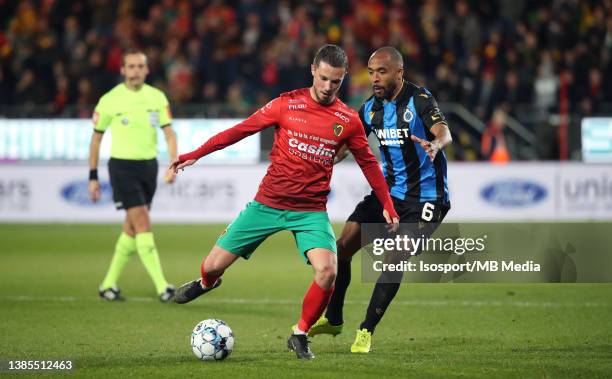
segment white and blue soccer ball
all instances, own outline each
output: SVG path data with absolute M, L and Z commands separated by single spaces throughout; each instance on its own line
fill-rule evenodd
M 200 322 L 195 326 L 191 335 L 191 346 L 194 353 L 198 359 L 205 360 L 222 360 L 228 357 L 232 352 L 234 344 L 234 336 L 231 329 L 224 321 L 216 319 L 208 319 Z

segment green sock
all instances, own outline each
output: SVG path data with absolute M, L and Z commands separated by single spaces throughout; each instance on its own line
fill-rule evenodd
M 101 284 L 101 288 L 104 289 L 117 286 L 117 281 L 127 264 L 131 256 L 136 250 L 136 242 L 134 238 L 123 232 L 119 237 L 116 243 L 114 255 L 105 278 Z
M 163 273 L 158 253 L 155 244 L 152 232 L 137 233 L 135 239 L 138 253 L 146 270 L 153 281 L 156 288 L 157 293 L 160 294 L 165 291 L 165 290 L 168 285 Z

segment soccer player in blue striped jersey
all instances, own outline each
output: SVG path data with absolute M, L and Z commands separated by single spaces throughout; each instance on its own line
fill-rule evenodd
M 404 80 L 403 60 L 401 54 L 394 47 L 383 47 L 373 53 L 368 62 L 368 69 L 373 95 L 365 101 L 358 113 L 367 134 L 374 133 L 378 140 L 383 169 L 394 205 L 400 217 L 400 223 L 409 225 L 426 224 L 424 228 L 417 233 L 431 235 L 450 209 L 450 203 L 447 179 L 447 161 L 443 150 L 452 140 L 447 122 L 432 94 L 426 89 Z M 371 193 L 359 203 L 347 221 L 340 237 L 337 241 L 338 257 L 338 270 L 334 292 L 326 312 L 310 330 L 309 335 L 326 334 L 338 335 L 342 330 L 344 298 L 351 278 L 350 259 L 362 247 L 361 226 L 365 223 L 384 223 L 380 216 L 382 209 L 376 197 Z M 357 353 L 366 353 L 370 351 L 372 334 L 398 290 L 402 277 L 402 272 L 382 272 L 374 288 L 364 320 L 361 324 L 351 351 Z M 345 155 L 341 151 L 335 160 L 340 161 Z

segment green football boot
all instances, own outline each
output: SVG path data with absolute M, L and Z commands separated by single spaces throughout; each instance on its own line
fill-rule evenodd
M 359 330 L 358 329 L 355 341 L 351 347 L 351 353 L 366 353 L 370 352 L 372 335 L 366 328 Z
M 336 336 L 341 333 L 343 328 L 343 324 L 337 325 L 331 325 L 326 317 L 322 316 L 311 328 L 308 333 L 308 336 L 313 337 L 320 334 L 329 334 L 335 337 Z

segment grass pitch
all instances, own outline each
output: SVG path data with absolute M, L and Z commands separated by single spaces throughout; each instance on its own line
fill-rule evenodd
M 97 287 L 105 274 L 119 229 L 116 225 L 5 225 L 0 229 L 0 359 L 73 359 L 75 368 L 70 375 L 76 377 L 251 377 L 340 378 L 397 377 L 435 378 L 461 377 L 504 378 L 612 377 L 612 284 L 404 284 L 373 337 L 373 351 L 366 355 L 351 354 L 349 350 L 357 327 L 365 312 L 373 284 L 360 283 L 359 258 L 353 262 L 353 281 L 349 289 L 345 311 L 345 332 L 337 337 L 317 336 L 310 345 L 317 356 L 314 361 L 299 361 L 285 348 L 289 330 L 299 317 L 302 297 L 312 278 L 311 270 L 301 260 L 290 234 L 286 232 L 275 235 L 263 244 L 249 261 L 240 260 L 226 273 L 222 287 L 187 305 L 161 304 L 156 300 L 152 283 L 135 255 L 119 283 L 127 302 L 118 304 L 104 302 L 97 297 Z M 201 260 L 225 226 L 219 225 L 155 225 L 154 231 L 166 277 L 177 285 L 197 277 Z M 234 331 L 236 342 L 234 353 L 224 362 L 200 362 L 192 354 L 189 344 L 190 329 L 199 321 L 207 318 L 218 318 L 226 321 Z

